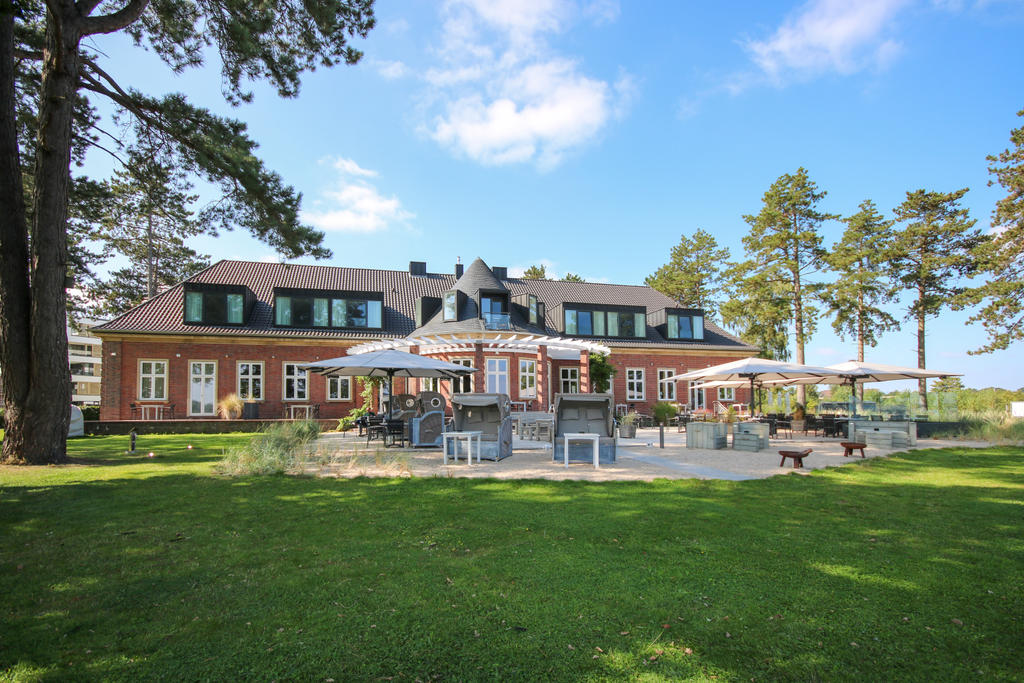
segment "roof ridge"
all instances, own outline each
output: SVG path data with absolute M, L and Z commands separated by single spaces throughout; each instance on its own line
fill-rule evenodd
M 283 262 L 275 262 L 259 261 L 240 259 L 222 259 L 218 263 L 226 263 L 249 264 L 267 266 L 301 267 L 316 268 L 327 268 L 360 271 L 370 271 L 386 273 L 395 273 L 411 275 L 406 269 L 393 269 L 362 267 L 358 267 L 324 264 L 291 263 Z M 434 272 L 427 272 L 426 275 L 449 276 L 454 278 L 454 272 L 450 273 Z

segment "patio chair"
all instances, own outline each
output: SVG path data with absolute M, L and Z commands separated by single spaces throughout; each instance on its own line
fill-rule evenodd
M 367 443 L 376 438 L 384 439 L 385 431 L 383 428 L 385 419 L 383 415 L 367 415 L 365 425 L 366 429 Z
M 512 455 L 512 423 L 510 399 L 507 394 L 459 394 L 452 398 L 454 425 L 454 431 L 478 431 L 482 433 L 480 441 L 480 458 L 497 461 Z M 450 448 L 455 448 L 455 443 L 451 441 Z
M 406 426 L 404 420 L 392 419 L 385 419 L 383 426 L 383 438 L 385 447 L 392 446 L 399 442 L 400 446 L 404 447 L 406 439 Z
M 553 455 L 553 461 L 561 462 L 565 461 L 565 435 L 584 433 L 598 434 L 599 463 L 614 463 L 616 459 L 616 443 L 614 435 L 613 400 L 610 394 L 557 394 L 555 398 L 556 414 Z M 569 443 L 569 461 L 593 463 L 593 448 L 591 443 L 580 441 Z

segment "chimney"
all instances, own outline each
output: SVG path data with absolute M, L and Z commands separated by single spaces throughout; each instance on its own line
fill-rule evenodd
M 462 277 L 464 270 L 463 265 L 461 262 L 461 257 L 457 257 L 457 262 L 455 266 L 455 276 L 457 280 Z
M 496 267 L 498 266 L 492 268 L 492 271 L 495 277 L 500 280 L 504 280 L 508 278 L 507 267 Z
M 426 262 L 414 261 L 409 261 L 409 274 L 415 276 L 426 276 Z

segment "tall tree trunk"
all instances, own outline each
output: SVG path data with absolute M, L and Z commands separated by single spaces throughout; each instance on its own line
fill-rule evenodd
M 925 345 L 925 313 L 921 305 L 917 313 L 918 363 L 918 368 L 922 369 L 926 368 Z M 919 407 L 926 411 L 928 410 L 927 386 L 927 380 L 923 378 L 919 380 Z M 922 302 L 924 297 L 924 287 L 919 285 L 918 290 L 919 297 L 917 301 Z
M 796 349 L 796 363 L 801 364 L 805 363 L 803 312 L 801 289 L 799 250 L 799 245 L 794 244 L 794 261 L 796 265 L 793 272 L 793 303 Z M 806 408 L 806 386 L 797 384 L 797 403 Z
M 79 70 L 79 32 L 77 11 L 73 2 L 51 3 L 48 13 L 41 90 L 31 237 L 29 386 L 23 409 L 12 426 L 21 441 L 21 460 L 31 464 L 45 464 L 65 461 L 71 392 L 66 333 L 66 278 L 68 274 L 66 229 L 73 109 Z
M 156 289 L 153 239 L 153 222 L 152 211 L 147 216 L 147 298 L 153 298 L 156 293 Z
M 860 363 L 864 361 L 864 344 L 865 324 L 864 301 L 863 292 L 858 292 L 858 304 L 857 319 L 858 323 L 857 340 L 857 359 Z M 863 402 L 864 382 L 856 383 L 857 393 L 857 398 L 861 403 Z
M 26 217 L 15 117 L 14 8 L 10 0 L 1 0 L 0 5 L 0 361 L 6 429 L 3 445 L 2 461 L 9 463 L 23 462 L 25 433 L 22 428 L 24 409 L 30 389 L 30 307 L 29 260 Z

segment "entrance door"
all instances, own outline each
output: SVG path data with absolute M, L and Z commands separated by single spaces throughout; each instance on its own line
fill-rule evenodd
M 705 408 L 705 390 L 702 388 L 703 382 L 697 381 L 690 381 L 689 386 L 690 406 L 692 410 L 700 410 Z
M 509 394 L 508 377 L 508 358 L 487 358 L 485 363 L 486 365 L 486 389 L 487 393 Z
M 189 414 L 195 416 L 211 416 L 215 414 L 216 404 L 216 363 L 211 361 L 190 361 L 190 393 Z

